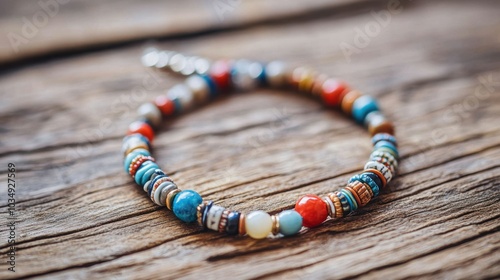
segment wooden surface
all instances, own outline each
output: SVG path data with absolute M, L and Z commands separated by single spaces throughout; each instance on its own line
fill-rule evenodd
M 251 1 L 236 7 L 224 20 L 214 16 L 210 2 L 183 2 L 150 1 L 142 6 L 138 1 L 111 1 L 99 9 L 97 2 L 71 1 L 15 56 L 7 41 L 2 41 L 0 60 L 5 63 L 0 78 L 0 161 L 3 186 L 0 190 L 2 218 L 7 210 L 7 163 L 17 164 L 16 273 L 7 270 L 7 227 L 0 227 L 0 278 L 79 279 L 175 279 L 179 278 L 236 279 L 251 278 L 282 279 L 484 279 L 500 277 L 500 36 L 500 1 L 400 1 L 403 9 L 348 61 L 340 48 L 341 41 L 353 44 L 357 28 L 364 29 L 374 18 L 370 11 L 386 10 L 388 1 Z M 306 64 L 332 76 L 342 78 L 361 91 L 377 97 L 387 115 L 395 121 L 402 158 L 399 175 L 380 196 L 355 215 L 339 221 L 331 221 L 292 238 L 257 240 L 201 231 L 196 225 L 184 225 L 165 209 L 155 206 L 122 171 L 120 148 L 122 136 L 137 107 L 183 79 L 142 68 L 138 58 L 148 42 L 145 38 L 165 38 L 155 44 L 160 47 L 215 58 L 252 58 L 264 61 L 281 59 L 297 65 Z M 275 213 L 292 206 L 297 198 L 304 193 L 325 194 L 342 186 L 350 176 L 360 171 L 370 152 L 369 135 L 350 120 L 300 95 L 282 91 L 260 90 L 219 100 L 165 125 L 155 141 L 155 158 L 183 189 L 193 189 L 226 207 L 246 212 L 259 209 Z M 1 5 L 2 33 L 18 31 L 21 17 L 34 15 L 38 8 L 19 1 L 5 1 Z M 108 28 L 94 29 L 107 21 L 111 18 Z

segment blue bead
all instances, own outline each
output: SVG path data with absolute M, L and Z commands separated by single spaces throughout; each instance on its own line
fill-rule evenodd
M 392 143 L 389 141 L 381 140 L 376 143 L 374 147 L 374 150 L 376 150 L 380 148 L 386 148 L 393 152 L 391 153 L 395 158 L 399 158 L 399 155 L 397 147 Z
M 154 185 L 159 179 L 166 177 L 168 177 L 168 176 L 164 174 L 160 174 L 162 175 L 159 175 L 153 178 L 151 183 L 148 188 L 148 197 L 151 197 L 151 193 Z
M 143 186 L 150 180 L 151 176 L 155 171 L 155 170 L 160 168 L 159 167 L 160 166 L 156 165 L 157 167 L 155 168 L 151 168 L 146 171 L 143 175 L 140 182 L 140 185 Z
M 201 75 L 201 77 L 205 80 L 209 87 L 209 95 L 212 99 L 216 97 L 217 95 L 217 88 L 215 83 L 209 75 Z
M 353 183 L 351 182 L 358 181 L 367 184 L 373 192 L 374 196 L 378 196 L 381 185 L 379 188 L 379 186 L 368 174 L 364 173 L 360 174 L 358 174 L 354 176 L 349 179 L 348 183 Z M 372 173 L 372 174 L 376 176 L 376 175 Z
M 377 111 L 379 110 L 379 108 L 376 101 L 373 97 L 367 95 L 363 95 L 355 100 L 352 107 L 352 113 L 354 120 L 360 124 L 363 124 L 366 117 L 370 112 Z
M 397 146 L 397 142 L 396 138 L 392 135 L 385 133 L 379 133 L 375 135 L 374 135 L 371 140 L 373 145 L 374 145 L 380 141 L 383 140 L 388 141 Z
M 173 200 L 173 211 L 176 216 L 181 220 L 188 223 L 193 222 L 197 220 L 197 206 L 202 203 L 202 197 L 196 192 L 192 190 L 183 190 L 176 195 Z
M 152 170 L 159 168 L 159 166 L 155 163 L 151 161 L 146 161 L 139 167 L 135 175 L 135 182 L 139 185 L 143 186 L 143 184 L 141 184 L 144 174 L 151 169 L 154 169 Z
M 265 69 L 265 65 L 262 65 L 262 70 L 259 75 L 258 77 L 258 81 L 259 80 L 261 85 L 266 85 L 267 83 L 266 73 Z
M 177 114 L 182 112 L 183 108 L 182 109 L 182 105 L 179 98 L 176 98 L 172 100 L 174 104 L 174 110 L 176 114 L 177 112 Z
M 150 156 L 150 152 L 144 149 L 138 149 L 134 150 L 125 157 L 124 162 L 124 169 L 126 173 L 129 173 L 129 168 L 131 163 L 133 159 L 139 155 Z
M 345 189 L 341 189 L 340 192 L 343 193 L 346 198 L 350 208 L 350 212 L 353 212 L 357 210 L 357 204 L 354 198 L 350 192 L 351 191 L 349 191 Z
M 237 235 L 239 231 L 240 212 L 233 211 L 228 214 L 228 215 L 226 227 L 226 233 L 230 235 Z
M 298 233 L 302 227 L 303 218 L 302 217 L 299 213 L 294 210 L 285 210 L 278 215 L 279 221 L 279 227 L 280 233 L 281 233 L 286 236 L 288 236 L 293 235 Z

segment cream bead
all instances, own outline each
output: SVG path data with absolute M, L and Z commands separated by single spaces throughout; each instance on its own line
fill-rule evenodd
M 286 77 L 287 69 L 286 64 L 280 61 L 272 61 L 266 65 L 265 70 L 266 79 L 269 84 L 274 87 L 279 87 L 284 85 L 286 81 Z
M 271 216 L 267 213 L 259 210 L 260 211 L 254 211 L 247 215 L 245 219 L 245 223 L 246 233 L 251 237 L 255 239 L 262 239 L 267 237 L 272 231 L 273 223 Z
M 181 110 L 187 110 L 191 108 L 193 104 L 194 99 L 193 92 L 186 85 L 182 84 L 178 84 L 170 89 L 167 93 L 167 97 L 172 100 L 174 100 L 178 99 L 182 107 Z
M 197 75 L 193 75 L 186 79 L 185 84 L 192 92 L 194 96 L 194 100 L 198 103 L 200 103 L 205 102 L 208 98 L 210 89 L 206 81 L 201 77 Z
M 159 110 L 157 106 L 151 103 L 147 103 L 143 104 L 139 107 L 137 112 L 140 117 L 143 117 L 150 121 L 154 127 L 158 127 L 161 123 L 162 119 L 162 114 L 160 110 Z

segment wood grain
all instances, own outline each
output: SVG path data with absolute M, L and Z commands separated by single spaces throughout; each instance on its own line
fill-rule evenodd
M 353 42 L 356 31 L 375 19 L 370 12 L 383 10 L 385 2 L 374 1 L 340 7 L 328 4 L 331 15 L 319 12 L 317 17 L 310 16 L 316 4 L 295 13 L 308 15 L 291 19 L 281 10 L 274 15 L 287 19 L 253 25 L 243 19 L 238 24 L 248 27 L 162 40 L 157 46 L 212 57 L 247 57 L 265 61 L 281 59 L 297 65 L 306 64 L 332 76 L 341 77 L 360 90 L 377 97 L 387 115 L 395 121 L 402 155 L 400 174 L 379 197 L 352 216 L 340 221 L 328 221 L 321 227 L 305 231 L 297 237 L 256 241 L 246 237 L 230 237 L 200 230 L 196 225 L 186 225 L 175 219 L 172 213 L 151 203 L 122 170 L 120 148 L 123 132 L 132 119 L 134 109 L 183 79 L 176 76 L 144 69 L 138 59 L 144 44 L 140 42 L 94 50 L 91 42 L 82 41 L 81 48 L 89 50 L 14 67 L 0 76 L 0 161 L 3 167 L 13 161 L 18 168 L 17 273 L 10 273 L 4 260 L 0 261 L 0 278 L 77 279 L 161 279 L 194 278 L 353 279 L 492 279 L 500 276 L 500 209 L 500 122 L 500 42 L 495 31 L 500 29 L 499 1 L 401 2 L 404 8 L 348 62 L 339 46 L 340 42 Z M 259 209 L 275 213 L 291 207 L 299 196 L 306 193 L 324 194 L 342 186 L 350 176 L 360 171 L 371 149 L 367 133 L 340 113 L 325 109 L 318 102 L 293 93 L 263 89 L 222 99 L 164 125 L 155 142 L 155 158 L 183 189 L 197 189 L 205 197 L 230 208 L 246 212 Z M 199 25 L 184 24 L 181 34 L 197 32 Z M 6 210 L 6 188 L 0 188 L 2 212 Z M 5 238 L 1 238 L 0 251 L 3 257 L 9 248 Z M 132 40 L 135 30 L 126 39 L 117 35 L 116 42 Z M 47 53 L 58 53 L 62 49 L 47 47 Z M 7 236 L 7 228 L 1 227 L 0 236 Z M 250 9 L 239 13 L 256 13 Z

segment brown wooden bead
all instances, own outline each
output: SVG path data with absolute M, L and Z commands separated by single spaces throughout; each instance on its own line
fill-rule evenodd
M 359 91 L 355 90 L 352 90 L 343 96 L 341 103 L 341 107 L 342 111 L 348 115 L 351 115 L 352 111 L 353 104 L 356 99 L 362 95 Z
M 371 200 L 372 196 L 368 190 L 367 191 L 367 186 L 361 182 L 357 181 L 356 181 L 349 184 L 350 188 L 355 192 L 359 199 L 359 203 L 358 204 L 359 206 L 363 206 L 365 205 Z
M 345 189 L 346 189 L 350 192 L 356 201 L 356 202 L 358 206 L 358 208 L 362 206 L 361 204 L 362 204 L 360 199 L 357 193 L 352 187 L 352 183 L 345 187 Z
M 386 133 L 392 135 L 394 135 L 394 127 L 393 123 L 388 120 L 382 115 L 376 115 L 371 118 L 370 119 L 368 123 L 368 130 L 372 137 L 373 135 L 380 133 Z
M 246 234 L 245 223 L 245 216 L 242 212 L 240 215 L 239 226 L 239 235 L 243 236 L 244 235 Z
M 328 195 L 332 202 L 333 202 L 335 210 L 335 218 L 339 218 L 343 217 L 343 209 L 339 198 L 338 197 L 335 193 L 329 193 Z

